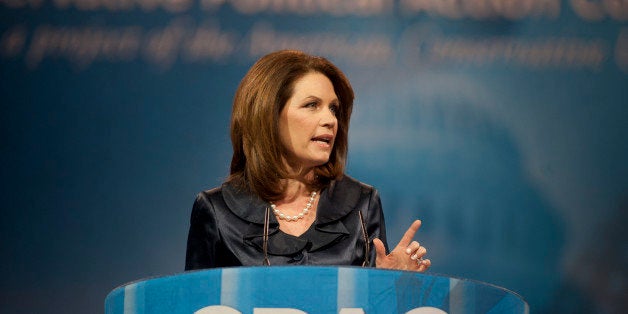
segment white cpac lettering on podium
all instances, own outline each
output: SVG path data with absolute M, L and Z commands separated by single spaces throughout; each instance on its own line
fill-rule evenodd
M 219 305 L 215 305 L 213 306 L 208 306 L 200 309 L 194 312 L 194 314 L 240 314 L 242 313 L 228 306 Z
M 339 311 L 339 314 L 365 314 L 363 309 L 361 308 L 344 308 Z
M 202 308 L 194 312 L 194 314 L 241 314 L 241 312 L 228 306 L 220 305 L 214 305 Z M 254 308 L 252 313 L 256 314 L 308 314 L 305 312 L 297 309 L 289 308 Z M 432 307 L 421 307 L 410 310 L 405 314 L 447 314 L 446 312 L 440 309 Z M 339 314 L 365 314 L 363 308 L 344 308 L 339 311 Z
M 405 313 L 408 314 L 446 314 L 448 313 L 440 309 L 433 307 L 419 307 L 421 308 L 416 308 Z
M 195 314 L 241 314 L 241 312 L 228 306 L 218 305 L 212 306 L 205 307 L 193 313 Z M 275 314 L 273 313 L 282 314 L 308 314 L 305 312 L 297 309 L 287 308 L 254 308 L 253 313 L 256 314 Z

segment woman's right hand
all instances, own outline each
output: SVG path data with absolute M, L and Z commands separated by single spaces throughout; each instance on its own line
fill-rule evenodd
M 376 238 L 373 241 L 376 251 L 376 267 L 379 268 L 425 272 L 431 265 L 431 260 L 423 258 L 427 252 L 426 248 L 422 246 L 416 241 L 412 240 L 415 234 L 421 226 L 421 220 L 415 220 L 410 227 L 404 234 L 397 246 L 388 255 L 382 241 Z

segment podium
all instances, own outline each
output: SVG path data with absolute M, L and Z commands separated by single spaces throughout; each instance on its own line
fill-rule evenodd
M 262 314 L 339 313 L 344 314 L 405 313 L 413 314 L 426 313 L 529 313 L 529 306 L 519 295 L 501 287 L 476 281 L 412 272 L 353 267 L 285 266 L 263 267 L 259 266 L 201 270 L 131 282 L 116 288 L 105 298 L 105 314 L 146 314 L 167 313 L 228 314 L 247 313 Z

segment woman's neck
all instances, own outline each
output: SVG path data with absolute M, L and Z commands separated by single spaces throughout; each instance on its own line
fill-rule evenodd
M 311 170 L 304 174 L 298 175 L 291 178 L 283 179 L 281 183 L 284 187 L 284 193 L 282 197 L 282 202 L 290 202 L 295 200 L 300 197 L 304 196 L 308 196 L 311 194 L 314 181 L 314 174 L 313 170 Z

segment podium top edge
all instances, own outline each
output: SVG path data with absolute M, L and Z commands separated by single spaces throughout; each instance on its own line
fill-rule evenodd
M 434 273 L 423 273 L 411 271 L 366 267 L 352 266 L 324 266 L 310 265 L 288 266 L 244 266 L 217 268 L 200 269 L 180 272 L 171 274 L 157 275 L 138 279 L 121 284 L 112 289 L 111 293 L 117 290 L 122 289 L 128 286 L 144 282 L 159 280 L 165 280 L 169 278 L 194 275 L 199 275 L 205 273 L 220 273 L 225 270 L 240 272 L 244 273 L 254 271 L 274 272 L 278 271 L 283 272 L 285 271 L 298 272 L 305 269 L 309 272 L 313 270 L 330 271 L 344 269 L 361 272 L 401 274 L 425 277 L 430 277 L 443 279 L 458 280 L 464 282 L 472 283 L 477 285 L 488 286 L 514 295 L 525 300 L 520 294 L 507 288 L 494 284 L 478 280 L 449 275 Z

